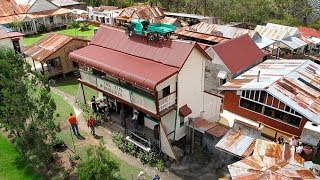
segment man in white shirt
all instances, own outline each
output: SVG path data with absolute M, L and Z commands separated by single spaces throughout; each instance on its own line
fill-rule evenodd
M 301 142 L 299 142 L 299 146 L 296 148 L 296 152 L 299 154 L 301 154 L 303 150 L 303 146 Z

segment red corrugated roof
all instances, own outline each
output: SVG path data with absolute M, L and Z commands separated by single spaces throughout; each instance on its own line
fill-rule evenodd
M 155 86 L 163 80 L 178 72 L 178 68 L 169 66 L 141 58 L 126 54 L 113 50 L 101 47 L 94 45 L 91 45 L 75 51 L 70 54 L 69 58 L 78 62 L 94 68 L 98 70 L 111 75 L 122 79 L 126 81 L 147 89 L 154 90 Z
M 265 55 L 258 47 L 250 37 L 250 36 L 246 34 L 237 38 L 229 40 L 223 43 L 213 46 L 212 47 L 213 49 L 224 63 L 230 71 L 233 74 L 238 72 L 242 70 L 251 65 L 255 64 L 258 60 L 262 59 Z
M 211 59 L 201 48 L 197 43 L 182 41 L 168 40 L 153 42 L 147 42 L 146 37 L 136 35 L 129 38 L 125 35 L 124 31 L 106 26 L 101 26 L 93 38 L 90 45 L 82 49 L 72 52 L 69 56 L 71 59 L 90 66 L 101 71 L 142 87 L 147 89 L 154 90 L 156 85 L 179 71 L 187 59 L 194 48 L 197 48 L 206 58 Z
M 124 31 L 117 29 L 105 26 L 101 26 L 93 38 L 91 42 L 92 45 L 100 46 L 121 52 L 153 61 L 175 67 L 181 68 L 191 52 L 195 47 L 204 54 L 203 55 L 209 59 L 212 59 L 203 50 L 198 44 L 194 42 L 174 40 L 171 39 L 167 40 L 162 40 L 154 42 L 147 42 L 147 40 L 144 36 L 134 35 L 129 38 L 125 35 Z
M 318 30 L 306 27 L 301 26 L 298 28 L 301 34 L 305 36 L 311 36 L 320 38 L 320 31 Z

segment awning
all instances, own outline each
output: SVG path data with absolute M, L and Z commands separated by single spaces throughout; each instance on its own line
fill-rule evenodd
M 221 125 L 213 122 L 211 122 L 207 120 L 200 117 L 197 117 L 193 123 L 188 126 L 195 128 L 194 129 L 202 133 L 206 133 L 205 132 L 212 135 L 216 137 L 221 137 L 225 135 L 228 131 L 230 129 L 228 129 Z
M 218 75 L 216 76 L 221 79 L 226 79 L 227 77 L 227 72 L 225 71 L 219 71 Z
M 166 79 L 177 73 L 178 69 L 174 67 L 151 61 L 150 60 L 134 56 L 124 53 L 101 47 L 93 45 L 90 45 L 75 51 L 69 54 L 69 58 L 72 60 L 93 68 L 110 75 L 120 79 L 131 83 L 150 90 L 155 90 L 156 85 L 160 83 Z
M 262 38 L 255 40 L 256 45 L 261 49 L 262 49 L 271 45 L 274 43 L 275 43 L 275 41 L 268 38 L 262 37 Z
M 191 114 L 192 112 L 192 110 L 186 105 L 188 104 L 185 105 L 180 108 L 179 109 L 179 116 L 181 117 L 185 117 Z

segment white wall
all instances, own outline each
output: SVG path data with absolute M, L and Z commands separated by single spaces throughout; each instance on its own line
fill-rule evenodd
M 28 11 L 28 13 L 38 12 L 50 10 L 57 9 L 59 8 L 52 3 L 46 0 L 36 0 L 36 1 Z
M 203 118 L 212 122 L 216 122 L 219 121 L 220 115 L 220 111 L 222 103 L 221 104 L 222 98 L 223 97 L 220 97 L 206 93 L 204 93 L 204 103 L 203 108 L 204 106 Z
M 172 110 L 172 111 L 165 115 L 166 116 L 161 117 L 161 121 L 164 129 L 167 134 L 171 133 L 168 137 L 168 139 L 173 139 L 173 133 L 170 132 L 174 131 L 174 126 L 176 115 L 176 110 Z M 177 120 L 178 122 L 178 119 Z
M 181 69 L 178 75 L 178 81 L 177 96 L 178 94 L 177 105 L 178 109 L 186 104 L 191 108 L 192 112 L 189 116 L 185 117 L 185 124 L 188 122 L 188 117 L 199 117 L 201 112 L 203 109 L 203 103 L 204 81 L 205 58 L 198 49 L 194 48 L 184 65 Z M 178 140 L 183 137 L 186 133 L 186 125 L 180 128 L 180 121 L 179 116 L 177 116 L 176 129 L 176 135 L 175 139 Z
M 175 92 L 173 91 L 177 91 L 176 90 L 177 74 L 174 75 L 161 83 L 157 85 L 156 89 L 158 92 L 158 97 L 161 98 L 163 97 L 162 92 L 163 89 L 169 85 L 170 85 L 170 93 Z
M 0 46 L 4 47 L 8 47 L 9 48 L 14 49 L 13 46 L 12 40 L 10 38 L 6 38 L 4 39 L 0 39 Z

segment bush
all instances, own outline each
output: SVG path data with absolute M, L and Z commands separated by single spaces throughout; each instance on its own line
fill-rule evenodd
M 142 152 L 141 150 L 138 154 L 138 157 L 143 164 L 147 164 L 148 160 L 147 157 L 148 159 L 146 152 L 142 150 Z
M 56 138 L 52 141 L 51 146 L 56 149 L 63 148 L 65 147 L 64 141 L 58 138 Z
M 162 159 L 158 159 L 160 160 L 157 160 L 156 166 L 159 171 L 163 172 L 165 168 L 164 163 Z
M 70 178 L 70 174 L 69 170 L 65 170 L 63 173 L 63 179 L 69 179 Z
M 134 156 L 138 155 L 137 154 L 137 146 L 133 143 L 129 141 L 128 140 L 125 144 L 125 152 L 126 152 L 131 155 Z

